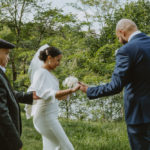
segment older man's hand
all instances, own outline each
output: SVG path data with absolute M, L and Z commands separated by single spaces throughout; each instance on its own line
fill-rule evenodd
M 37 93 L 34 91 L 33 91 L 33 99 L 36 100 L 41 98 L 35 94 Z

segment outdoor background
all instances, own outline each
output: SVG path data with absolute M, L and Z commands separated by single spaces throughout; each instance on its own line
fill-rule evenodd
M 122 18 L 128 18 L 133 20 L 137 25 L 140 31 L 150 35 L 150 0 L 130 0 L 126 1 L 120 0 L 51 0 L 0 0 L 0 38 L 7 40 L 15 44 L 16 48 L 11 51 L 10 57 L 10 61 L 7 67 L 7 74 L 15 90 L 22 91 L 26 91 L 30 84 L 28 73 L 28 68 L 31 60 L 39 47 L 46 43 L 50 45 L 59 48 L 63 53 L 63 58 L 60 66 L 53 72 L 60 81 L 60 88 L 64 89 L 68 87 L 63 87 L 62 82 L 69 76 L 75 76 L 82 82 L 92 85 L 104 84 L 110 81 L 115 64 L 115 51 L 121 46 L 116 37 L 115 32 L 116 23 Z M 72 95 L 69 100 L 60 102 L 60 106 L 59 117 L 63 127 L 76 150 L 129 150 L 129 146 L 124 118 L 123 99 L 123 92 L 114 96 L 101 98 L 96 100 L 89 100 L 85 95 L 78 91 L 76 95 Z M 23 150 L 42 150 L 42 140 L 40 135 L 35 130 L 33 126 L 32 119 L 28 120 L 26 119 L 23 104 L 21 104 L 23 127 L 22 139 L 24 144 Z

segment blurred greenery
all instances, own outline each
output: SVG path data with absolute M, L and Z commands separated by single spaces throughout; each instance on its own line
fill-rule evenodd
M 14 2 L 7 0 L 1 2 L 0 3 L 1 7 L 0 8 L 0 37 L 13 43 L 16 44 L 16 48 L 12 51 L 10 63 L 9 62 L 7 73 L 15 89 L 22 90 L 26 90 L 30 84 L 28 75 L 27 74 L 30 62 L 39 47 L 44 44 L 47 43 L 60 49 L 63 53 L 63 58 L 60 66 L 54 72 L 60 81 L 60 85 L 64 79 L 70 75 L 74 75 L 81 81 L 91 84 L 98 84 L 101 82 L 109 82 L 115 65 L 115 51 L 121 46 L 116 38 L 115 31 L 116 23 L 122 18 L 128 18 L 134 20 L 141 31 L 150 34 L 150 1 L 146 0 L 140 0 L 132 2 L 130 0 L 121 5 L 121 1 L 117 0 L 110 1 L 102 0 L 104 1 L 90 0 L 79 0 L 84 9 L 77 5 L 72 6 L 86 14 L 86 8 L 92 8 L 94 16 L 87 14 L 86 19 L 88 20 L 83 22 L 71 13 L 65 14 L 62 9 L 52 8 L 51 3 L 46 3 L 40 6 L 40 1 L 38 2 L 34 0 L 22 0 Z M 90 28 L 95 20 L 95 18 L 101 27 L 99 32 Z M 34 10 L 34 15 L 31 21 L 27 16 L 32 14 Z M 87 31 L 82 30 L 83 27 L 89 27 Z
M 115 51 L 122 46 L 121 45 L 115 35 L 115 30 L 117 22 L 122 18 L 132 19 L 137 25 L 139 29 L 149 35 L 150 35 L 150 1 L 148 0 L 127 1 L 117 0 L 78 0 L 79 3 L 73 4 L 68 4 L 80 11 L 86 16 L 84 21 L 79 20 L 77 16 L 71 13 L 67 14 L 63 12 L 63 10 L 52 7 L 51 3 L 44 0 L 21 0 L 17 1 L 3 0 L 0 3 L 0 38 L 7 40 L 15 44 L 16 48 L 11 51 L 10 57 L 10 61 L 7 67 L 7 74 L 15 90 L 26 91 L 30 84 L 28 73 L 28 68 L 31 61 L 38 48 L 42 45 L 47 43 L 60 49 L 63 53 L 63 58 L 60 66 L 53 72 L 60 81 L 60 89 L 62 89 L 62 81 L 71 74 L 76 77 L 81 81 L 91 85 L 98 85 L 101 83 L 109 82 L 115 65 Z M 61 119 L 60 120 L 71 141 L 77 150 L 86 150 L 90 149 L 99 150 L 129 150 L 129 145 L 127 139 L 126 131 L 124 122 L 107 122 L 111 116 L 111 112 L 109 115 L 101 110 L 99 111 L 94 111 L 95 117 L 97 122 L 88 122 L 79 120 L 77 121 Z M 42 149 L 42 143 L 40 135 L 35 131 L 32 124 L 32 120 L 25 120 L 25 113 L 22 113 L 23 123 L 23 134 L 22 138 L 25 145 L 24 150 Z M 116 101 L 121 104 L 121 111 L 123 114 L 123 102 L 122 97 L 123 93 L 120 93 L 117 98 L 115 97 L 113 102 Z M 94 22 L 97 22 L 100 28 L 99 31 L 92 28 Z M 103 117 L 100 121 L 96 115 L 100 112 Z M 79 102 L 86 95 L 81 95 L 78 98 Z M 60 107 L 68 109 L 65 102 Z M 93 103 L 87 102 L 91 105 L 97 105 L 96 99 Z M 101 105 L 103 100 L 107 100 L 107 98 L 102 99 L 97 106 Z M 87 10 L 94 11 L 91 15 Z M 84 116 L 84 112 L 80 111 L 81 115 Z M 31 20 L 29 16 L 34 16 Z M 84 27 L 88 30 L 83 30 Z M 81 120 L 83 117 L 79 117 Z
M 7 74 L 15 90 L 26 91 L 30 85 L 30 82 L 28 72 L 29 65 L 38 48 L 42 45 L 47 43 L 60 49 L 63 53 L 63 58 L 60 65 L 54 72 L 54 73 L 60 82 L 60 89 L 63 89 L 62 82 L 66 77 L 71 75 L 77 77 L 81 81 L 91 85 L 98 85 L 101 83 L 106 83 L 110 81 L 115 64 L 115 52 L 121 45 L 115 35 L 115 30 L 117 22 L 122 18 L 128 18 L 134 20 L 141 31 L 150 34 L 150 0 L 127 1 L 123 3 L 119 0 L 105 0 L 101 1 L 95 0 L 77 0 L 80 2 L 75 4 L 70 4 L 73 8 L 80 10 L 85 16 L 85 21 L 81 21 L 76 16 L 71 13 L 65 14 L 62 9 L 53 8 L 50 2 L 46 2 L 45 0 L 21 0 L 13 2 L 13 1 L 6 0 L 4 1 L 0 1 L 0 37 L 15 44 L 16 48 L 11 51 L 10 57 L 10 61 L 7 68 Z M 94 22 L 98 23 L 100 27 L 100 31 L 94 30 L 92 27 Z M 120 98 L 119 102 L 123 109 L 122 92 L 119 96 Z M 67 110 L 66 103 L 62 103 L 61 107 Z M 93 10 L 93 15 L 88 13 L 87 9 Z M 33 19 L 29 19 L 30 15 L 32 15 Z M 82 30 L 84 26 L 88 30 Z M 81 95 L 80 99 L 85 95 Z

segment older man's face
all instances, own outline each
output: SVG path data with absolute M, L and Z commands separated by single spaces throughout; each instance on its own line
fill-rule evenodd
M 6 67 L 9 60 L 9 49 L 0 48 L 0 65 L 4 67 Z

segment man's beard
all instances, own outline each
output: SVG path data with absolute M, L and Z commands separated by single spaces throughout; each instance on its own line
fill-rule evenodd
M 129 42 L 127 41 L 122 38 L 121 39 L 122 41 L 120 42 L 124 45 Z

